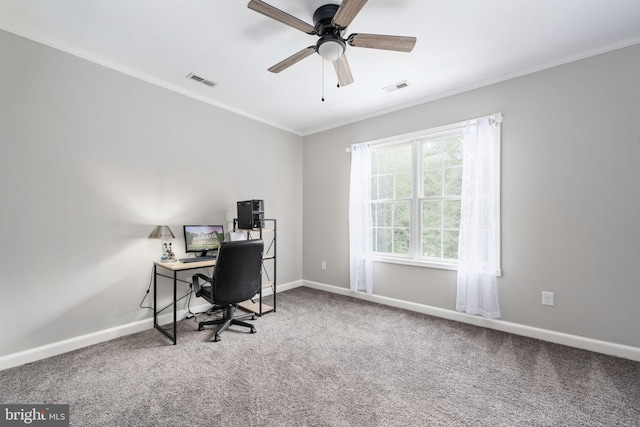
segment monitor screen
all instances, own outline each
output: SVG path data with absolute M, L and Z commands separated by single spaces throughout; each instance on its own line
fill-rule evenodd
M 222 242 L 224 241 L 224 229 L 222 225 L 184 225 L 185 249 L 186 253 L 199 252 L 201 256 L 205 256 L 208 251 L 217 250 Z

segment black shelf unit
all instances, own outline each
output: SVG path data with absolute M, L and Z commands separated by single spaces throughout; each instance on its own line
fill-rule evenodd
M 238 228 L 238 219 L 235 217 L 234 222 L 233 231 L 246 233 L 246 239 L 254 239 L 258 238 L 264 240 L 264 250 L 262 266 L 262 276 L 267 279 L 263 283 L 260 289 L 258 302 L 246 301 L 238 305 L 246 310 L 261 316 L 272 311 L 275 312 L 277 305 L 277 294 L 276 275 L 277 271 L 276 252 L 276 238 L 277 223 L 276 219 L 263 219 L 262 223 L 263 227 L 248 229 L 242 229 Z M 273 295 L 273 307 L 263 303 L 263 289 L 271 288 Z

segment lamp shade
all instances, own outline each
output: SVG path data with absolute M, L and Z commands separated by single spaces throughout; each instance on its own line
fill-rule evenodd
M 174 234 L 172 232 L 169 227 L 170 226 L 162 225 L 163 226 L 157 225 L 148 237 L 149 238 L 160 239 L 164 239 L 175 238 Z

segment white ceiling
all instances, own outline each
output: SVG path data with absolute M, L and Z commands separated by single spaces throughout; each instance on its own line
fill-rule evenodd
M 308 35 L 248 9 L 245 0 L 0 0 L 0 28 L 52 46 L 170 89 L 301 135 L 308 134 L 444 96 L 640 42 L 640 0 L 369 0 L 346 32 L 417 36 L 416 48 L 410 53 L 347 47 L 347 54 L 355 83 L 339 89 L 331 63 L 324 66 L 324 103 L 322 58 L 314 54 L 278 74 L 267 72 L 268 68 L 304 48 L 315 44 L 317 36 Z M 265 0 L 270 4 L 311 24 L 314 10 L 325 3 L 340 3 L 340 0 Z M 218 84 L 212 88 L 185 78 L 191 72 Z M 389 93 L 381 89 L 405 80 L 410 87 Z

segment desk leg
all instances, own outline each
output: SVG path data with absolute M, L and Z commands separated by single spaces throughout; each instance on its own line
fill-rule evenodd
M 165 328 L 158 324 L 157 299 L 157 266 L 154 265 L 154 298 L 153 302 L 154 320 L 154 327 L 170 339 L 172 340 L 174 345 L 178 344 L 177 343 L 177 272 L 174 270 L 173 281 L 173 335 L 169 334 Z
M 177 343 L 177 271 L 174 271 L 173 284 L 173 342 L 175 346 Z
M 158 329 L 157 317 L 158 319 L 157 312 L 157 267 L 158 266 L 154 265 L 153 274 L 154 274 L 153 285 L 153 301 L 154 323 L 154 327 Z

